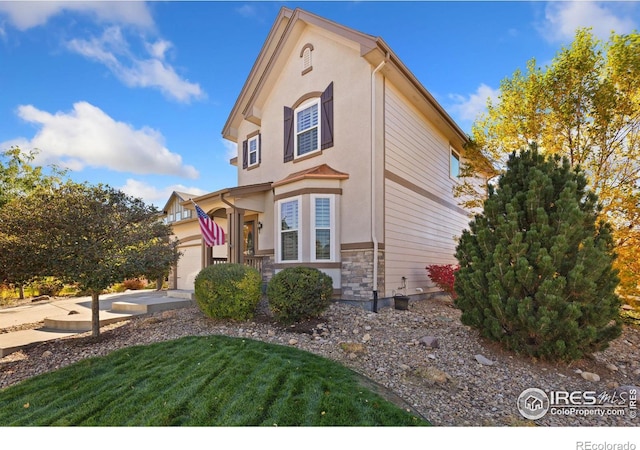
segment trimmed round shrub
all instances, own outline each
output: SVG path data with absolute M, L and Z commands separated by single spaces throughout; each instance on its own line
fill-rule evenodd
M 262 294 L 261 290 L 262 282 L 260 273 L 257 269 L 241 264 L 225 263 L 212 265 L 203 269 L 195 278 L 195 296 L 197 304 L 204 314 L 215 319 L 247 320 L 253 317 Z
M 306 319 L 316 317 L 326 310 L 330 304 L 333 292 L 333 283 L 331 277 L 317 269 L 306 267 L 291 267 L 283 270 L 274 275 L 267 285 L 267 296 L 269 300 L 269 307 L 277 321 L 286 324 L 290 324 Z

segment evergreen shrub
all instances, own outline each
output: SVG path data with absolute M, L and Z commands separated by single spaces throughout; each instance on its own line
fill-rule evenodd
M 267 295 L 269 302 L 269 307 L 276 320 L 282 323 L 289 324 L 318 316 L 328 308 L 331 302 L 333 290 L 333 283 L 330 276 L 315 268 L 303 267 L 291 267 L 278 272 L 272 277 L 267 286 Z
M 620 300 L 615 291 L 619 279 L 612 265 L 615 257 L 610 225 L 598 220 L 599 209 L 596 195 L 588 190 L 586 178 L 580 168 L 573 169 L 566 158 L 543 157 L 533 145 L 530 150 L 510 154 L 506 169 L 495 188 L 490 186 L 482 213 L 476 215 L 462 235 L 456 249 L 456 256 L 461 267 L 456 274 L 455 289 L 458 296 L 454 303 L 462 310 L 461 322 L 480 330 L 481 334 L 517 352 L 550 360 L 577 360 L 589 353 L 605 349 L 610 341 L 621 334 Z
M 201 270 L 195 279 L 195 296 L 198 306 L 206 316 L 216 319 L 228 319 L 242 321 L 251 319 L 254 315 L 262 294 L 261 290 L 262 284 L 261 275 L 257 269 L 242 264 L 228 263 L 210 265 Z

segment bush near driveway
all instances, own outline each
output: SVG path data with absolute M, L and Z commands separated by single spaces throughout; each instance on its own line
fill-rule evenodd
M 262 294 L 261 290 L 262 286 L 261 275 L 257 269 L 242 264 L 228 263 L 210 265 L 204 269 L 195 277 L 195 298 L 200 309 L 209 317 L 217 319 L 247 320 L 253 317 Z

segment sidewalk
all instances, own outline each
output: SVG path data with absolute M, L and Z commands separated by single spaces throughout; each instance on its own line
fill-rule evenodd
M 34 329 L 24 330 L 0 334 L 0 358 L 30 345 L 91 330 L 91 297 L 78 297 L 30 304 L 0 309 L 0 329 L 8 328 L 21 325 L 44 322 L 44 326 Z M 100 296 L 100 326 L 128 319 L 133 316 L 189 306 L 193 304 L 190 296 L 180 292 L 154 291 L 145 290 L 113 294 L 105 294 Z

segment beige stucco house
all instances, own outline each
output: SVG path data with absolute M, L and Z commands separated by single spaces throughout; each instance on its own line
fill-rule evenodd
M 426 265 L 454 263 L 455 239 L 468 224 L 469 215 L 452 195 L 467 136 L 381 38 L 358 32 L 300 9 L 282 8 L 230 113 L 222 131 L 223 137 L 237 144 L 238 156 L 230 162 L 237 167 L 237 186 L 193 198 L 228 233 L 225 247 L 204 247 L 189 194 L 174 193 L 164 209 L 179 240 L 183 255 L 172 277 L 172 287 L 193 290 L 193 278 L 202 267 L 221 260 L 248 263 L 260 269 L 266 282 L 279 269 L 299 265 L 317 267 L 332 276 L 336 298 L 370 307 L 374 298 L 382 305 L 397 292 L 421 296 L 437 290 L 427 276 Z

